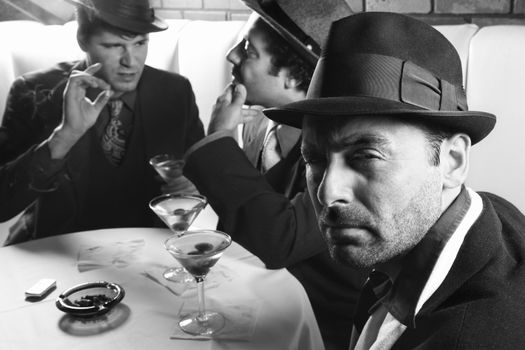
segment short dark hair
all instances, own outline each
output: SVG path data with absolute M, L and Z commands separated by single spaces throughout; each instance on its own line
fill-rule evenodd
M 102 31 L 108 31 L 116 34 L 121 36 L 130 37 L 134 37 L 140 34 L 138 33 L 131 32 L 114 26 L 100 19 L 97 15 L 95 10 L 88 8 L 84 6 L 78 5 L 77 7 L 76 5 L 75 16 L 78 24 L 77 35 L 84 40 L 88 39 L 94 35 L 99 33 Z
M 436 166 L 440 165 L 440 158 L 441 146 L 444 140 L 450 137 L 458 132 L 457 130 L 455 131 L 450 128 L 430 122 L 426 121 L 415 121 L 412 119 L 404 119 L 406 123 L 420 128 L 424 132 L 428 147 L 428 157 L 431 165 Z
M 255 22 L 254 27 L 265 36 L 267 45 L 266 50 L 272 57 L 271 61 L 272 65 L 272 68 L 269 73 L 276 76 L 283 67 L 289 70 L 291 76 L 299 82 L 298 88 L 306 92 L 309 86 L 313 72 L 315 67 L 313 66 L 294 51 L 286 40 L 264 20 L 260 19 Z

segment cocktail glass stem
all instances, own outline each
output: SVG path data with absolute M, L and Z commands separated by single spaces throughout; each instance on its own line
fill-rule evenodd
M 187 333 L 197 335 L 211 335 L 222 329 L 224 327 L 225 321 L 224 317 L 219 313 L 211 311 L 206 311 L 204 288 L 204 277 L 194 277 L 197 285 L 198 305 L 198 311 L 186 317 L 179 322 L 180 327 Z
M 205 309 L 206 309 L 204 291 L 204 277 L 195 277 L 196 285 L 197 283 L 198 306 L 198 313 L 197 320 L 202 323 L 204 323 L 208 320 Z

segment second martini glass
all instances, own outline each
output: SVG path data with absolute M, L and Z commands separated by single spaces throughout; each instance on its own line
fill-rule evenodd
M 173 155 L 169 154 L 160 154 L 153 157 L 149 160 L 150 165 L 152 166 L 166 183 L 169 184 L 180 176 L 182 175 L 182 170 L 185 164 L 184 160 L 177 158 Z
M 230 246 L 231 242 L 231 237 L 223 232 L 215 230 L 198 230 L 175 237 L 169 238 L 165 243 L 165 247 L 171 255 L 181 263 L 194 277 L 197 285 L 198 303 L 198 311 L 185 316 L 180 320 L 179 325 L 181 329 L 187 333 L 195 335 L 212 335 L 224 327 L 225 323 L 225 319 L 220 313 L 206 310 L 204 292 L 204 281 L 211 268 L 216 264 L 226 248 Z
M 187 194 L 165 194 L 154 198 L 150 201 L 149 206 L 154 213 L 167 225 L 176 236 L 181 236 L 186 232 L 196 217 L 207 204 L 207 198 L 201 195 Z M 182 267 L 173 267 L 166 270 L 163 275 L 165 279 L 175 282 L 182 283 L 189 283 L 193 281 L 192 276 Z

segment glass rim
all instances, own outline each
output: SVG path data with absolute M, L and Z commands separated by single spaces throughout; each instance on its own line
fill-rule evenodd
M 184 257 L 195 256 L 183 253 L 179 253 L 171 251 L 168 247 L 168 242 L 171 240 L 175 240 L 183 238 L 183 237 L 200 233 L 212 233 L 226 238 L 228 244 L 226 246 L 219 250 L 199 255 L 201 257 L 206 257 L 211 256 L 224 251 L 226 249 L 231 245 L 233 241 L 231 236 L 223 231 L 210 229 L 196 229 L 192 230 L 186 230 L 182 235 L 168 237 L 164 242 L 165 249 L 179 257 Z
M 149 206 L 151 210 L 155 211 L 154 205 L 159 202 L 165 199 L 170 198 L 183 198 L 181 197 L 187 198 L 196 199 L 200 200 L 200 202 L 196 204 L 194 208 L 189 210 L 194 210 L 199 208 L 203 209 L 208 203 L 207 197 L 204 196 L 199 194 L 183 193 L 166 193 L 155 197 L 149 201 Z
M 154 166 L 158 165 L 155 163 L 162 161 L 171 160 L 175 161 L 179 164 L 185 165 L 185 160 L 182 158 L 177 157 L 172 154 L 164 153 L 162 154 L 158 154 L 154 156 L 152 156 L 149 160 L 149 164 L 153 166 Z

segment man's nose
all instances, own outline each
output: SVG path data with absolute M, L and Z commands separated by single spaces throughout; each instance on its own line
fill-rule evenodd
M 135 62 L 136 61 L 133 50 L 132 48 L 124 48 L 120 60 L 121 64 L 127 67 L 132 67 Z
M 356 175 L 353 171 L 344 165 L 344 159 L 335 159 L 330 161 L 325 171 L 317 192 L 317 196 L 320 203 L 325 206 L 328 206 L 336 204 L 347 204 L 354 200 L 354 188 L 357 180 Z
M 242 62 L 244 58 L 244 51 L 243 47 L 244 45 L 243 41 L 241 41 L 235 46 L 231 48 L 228 52 L 226 57 L 228 61 L 234 65 L 240 65 Z

